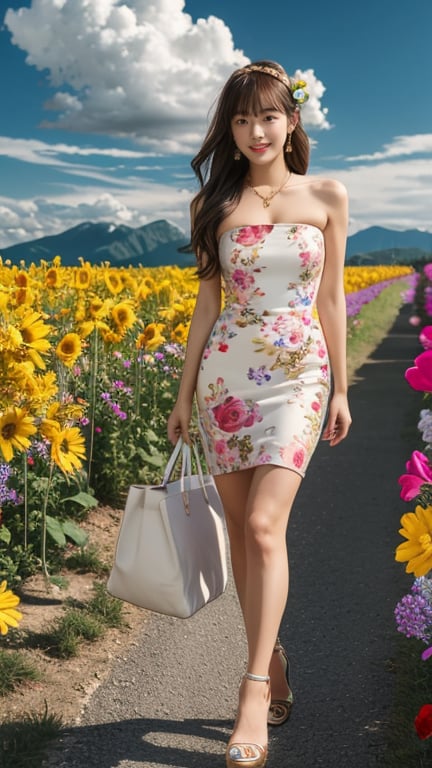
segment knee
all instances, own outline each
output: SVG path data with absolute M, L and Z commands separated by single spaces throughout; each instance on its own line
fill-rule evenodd
M 272 516 L 266 511 L 254 511 L 249 515 L 247 519 L 245 535 L 247 546 L 251 548 L 263 556 L 271 555 L 278 546 L 278 537 L 275 530 L 275 526 L 272 523 Z

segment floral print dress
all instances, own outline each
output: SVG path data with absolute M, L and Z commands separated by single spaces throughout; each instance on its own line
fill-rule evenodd
M 216 475 L 265 464 L 272 464 L 288 468 L 303 475 L 319 439 L 327 407 L 330 374 L 326 345 L 314 306 L 324 264 L 324 239 L 321 231 L 312 225 L 296 224 L 275 224 L 237 227 L 222 234 L 219 246 L 221 267 L 225 285 L 225 306 L 214 326 L 203 354 L 197 384 L 197 396 L 201 431 L 210 472 Z

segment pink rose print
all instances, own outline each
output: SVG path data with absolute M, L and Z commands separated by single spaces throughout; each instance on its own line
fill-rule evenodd
M 312 409 L 316 412 L 320 412 L 321 408 L 321 406 L 320 402 L 316 401 L 313 401 L 311 405 Z
M 232 274 L 232 279 L 235 284 L 243 291 L 248 290 L 255 282 L 253 275 L 249 274 L 245 271 L 240 269 L 235 269 Z
M 213 408 L 212 411 L 217 424 L 220 429 L 225 432 L 232 433 L 236 432 L 242 428 L 251 426 L 257 421 L 262 421 L 262 418 L 258 412 L 258 407 L 255 403 L 252 407 L 242 400 L 233 396 L 229 396 L 219 405 Z
M 272 231 L 274 225 L 257 225 L 255 226 L 249 226 L 240 228 L 237 233 L 233 235 L 233 240 L 240 245 L 247 246 L 252 246 L 262 241 L 268 233 Z

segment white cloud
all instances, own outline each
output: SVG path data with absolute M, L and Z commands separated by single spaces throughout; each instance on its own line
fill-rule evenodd
M 184 10 L 185 0 L 130 0 L 126 3 L 116 0 L 33 0 L 31 7 L 7 11 L 4 22 L 12 34 L 12 42 L 27 52 L 27 63 L 47 72 L 56 92 L 46 107 L 60 113 L 56 122 L 45 124 L 82 132 L 134 137 L 148 146 L 166 152 L 194 153 L 204 131 L 208 111 L 227 76 L 235 69 L 250 62 L 243 52 L 235 48 L 231 32 L 223 20 L 214 16 L 194 21 Z M 311 70 L 306 70 L 311 96 L 303 112 L 305 124 L 320 128 L 329 127 L 321 103 L 324 87 Z
M 61 232 L 85 221 L 100 222 L 110 222 L 118 225 L 123 224 L 133 227 L 137 227 L 160 218 L 168 219 L 187 231 L 189 227 L 189 206 L 191 195 L 190 191 L 161 184 L 142 183 L 139 187 L 133 186 L 126 190 L 120 188 L 110 192 L 91 186 L 72 188 L 66 193 L 19 201 L 11 198 L 0 197 L 0 250 L 14 244 Z
M 425 158 L 419 159 L 410 158 L 394 161 L 379 162 L 373 165 L 355 165 L 345 170 L 338 169 L 326 170 L 325 175 L 332 176 L 343 182 L 348 190 L 350 201 L 350 234 L 373 225 L 382 226 L 398 230 L 416 228 L 432 231 L 431 204 L 432 176 L 432 159 Z
M 383 150 L 375 152 L 371 154 L 364 154 L 356 156 L 347 157 L 346 161 L 373 161 L 406 156 L 415 154 L 432 153 L 432 134 L 416 134 L 418 135 L 399 136 L 395 137 L 389 144 L 385 144 Z

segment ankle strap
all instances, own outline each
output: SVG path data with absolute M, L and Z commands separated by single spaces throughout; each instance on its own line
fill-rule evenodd
M 257 675 L 246 671 L 245 676 L 246 678 L 253 681 L 264 682 L 269 682 L 270 680 L 270 676 L 266 675 L 266 676 Z

